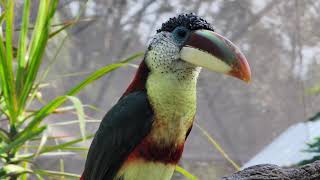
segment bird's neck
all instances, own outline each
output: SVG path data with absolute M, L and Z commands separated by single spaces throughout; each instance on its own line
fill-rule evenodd
M 186 134 L 192 125 L 193 121 L 196 111 L 196 89 L 197 77 L 192 76 L 188 77 L 186 76 L 182 79 L 175 74 L 171 73 L 166 74 L 158 73 L 150 73 L 146 84 L 148 96 L 152 107 L 155 113 L 155 120 L 152 131 L 153 139 L 158 142 L 170 144 L 177 144 L 184 143 L 186 136 Z

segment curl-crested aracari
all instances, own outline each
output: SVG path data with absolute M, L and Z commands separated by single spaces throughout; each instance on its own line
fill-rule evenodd
M 193 14 L 183 14 L 166 21 L 152 39 L 142 61 L 132 82 L 118 102 L 104 117 L 90 147 L 85 165 L 85 169 L 81 178 L 83 180 L 170 180 L 173 174 L 176 165 L 181 157 L 186 139 L 192 127 L 196 111 L 196 85 L 198 76 L 202 67 L 212 71 L 230 75 L 247 82 L 250 81 L 251 75 L 250 69 L 246 59 L 237 47 L 224 37 L 214 32 L 212 26 L 205 20 Z

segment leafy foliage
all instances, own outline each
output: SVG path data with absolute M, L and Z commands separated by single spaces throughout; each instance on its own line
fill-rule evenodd
M 320 137 L 318 137 L 313 140 L 315 141 L 311 143 L 307 143 L 308 149 L 304 150 L 306 152 L 314 154 L 314 156 L 310 159 L 303 160 L 298 163 L 297 165 L 301 166 L 304 165 L 315 162 L 315 161 L 320 160 Z M 316 121 L 318 120 L 320 116 L 320 112 L 317 112 L 317 113 L 308 119 L 308 121 Z
M 5 10 L 0 16 L 0 24 L 5 24 L 5 34 L 0 26 L 0 120 L 4 125 L 0 129 L 0 163 L 2 166 L 0 169 L 0 179 L 27 179 L 27 174 L 33 174 L 39 179 L 43 179 L 43 176 L 60 176 L 77 178 L 80 176 L 69 173 L 46 170 L 33 166 L 33 162 L 36 157 L 49 153 L 54 156 L 57 156 L 75 151 L 86 151 L 88 148 L 82 148 L 74 145 L 93 136 L 85 134 L 85 115 L 82 103 L 79 99 L 74 96 L 89 84 L 106 74 L 124 65 L 128 62 L 141 56 L 143 53 L 138 53 L 120 62 L 103 67 L 90 75 L 64 95 L 58 96 L 39 109 L 33 110 L 29 110 L 29 105 L 37 101 L 37 95 L 41 93 L 40 85 L 43 77 L 39 78 L 40 68 L 45 59 L 46 47 L 50 38 L 54 38 L 56 35 L 77 22 L 78 20 L 62 23 L 59 29 L 55 31 L 52 30 L 51 21 L 53 20 L 58 1 L 54 0 L 39 1 L 37 16 L 33 28 L 28 27 L 34 23 L 30 21 L 30 9 L 33 1 L 27 0 L 24 3 L 21 26 L 18 31 L 14 28 L 15 6 L 15 1 L 3 1 L 0 8 Z M 78 115 L 81 137 L 55 145 L 47 145 L 47 139 L 57 140 L 57 137 L 50 137 L 47 132 L 48 128 L 52 125 L 42 123 L 46 118 L 57 111 L 68 107 L 63 107 L 59 109 L 68 99 L 73 103 L 72 110 Z M 13 37 L 18 35 L 19 39 L 18 47 L 14 47 Z M 30 142 L 34 146 L 27 146 Z
M 311 143 L 307 143 L 308 147 L 308 149 L 304 151 L 307 152 L 315 154 L 311 159 L 304 160 L 298 163 L 299 167 L 301 165 L 305 165 L 311 163 L 315 161 L 320 160 L 320 137 L 316 137 L 318 138 L 315 138 L 315 141 Z

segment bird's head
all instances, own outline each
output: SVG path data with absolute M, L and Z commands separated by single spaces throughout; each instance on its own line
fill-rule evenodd
M 241 52 L 231 41 L 215 32 L 211 25 L 205 20 L 193 14 L 183 14 L 169 19 L 169 20 L 163 24 L 161 28 L 157 30 L 157 34 L 151 40 L 146 53 L 145 62 L 150 70 L 152 72 L 156 72 L 165 74 L 170 73 L 175 73 L 180 78 L 185 78 L 189 76 L 197 76 L 197 75 L 202 67 L 215 72 L 231 75 L 249 83 L 251 76 L 250 68 L 245 57 Z

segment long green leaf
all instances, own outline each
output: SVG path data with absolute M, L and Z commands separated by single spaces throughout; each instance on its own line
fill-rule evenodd
M 40 142 L 40 143 L 35 154 L 35 157 L 37 157 L 40 153 L 42 150 L 48 139 L 48 131 L 45 131 L 42 135 Z
M 75 147 L 71 146 L 73 147 L 62 147 L 58 149 L 62 150 L 77 151 L 87 151 L 90 149 L 86 147 Z M 38 146 L 24 146 L 24 148 L 34 149 L 38 149 Z M 50 148 L 53 146 L 42 146 L 45 148 Z
M 68 92 L 67 95 L 71 96 L 77 93 L 87 85 L 103 76 L 103 75 L 116 69 L 123 66 L 124 65 L 129 62 L 137 58 L 142 56 L 144 54 L 141 52 L 139 52 L 121 61 L 119 62 L 121 63 L 113 64 L 109 65 L 100 69 L 94 73 L 92 74 L 87 78 L 75 87 Z
M 22 137 L 34 128 L 47 116 L 60 106 L 67 100 L 67 96 L 73 96 L 76 94 L 86 86 L 96 80 L 100 78 L 104 75 L 118 68 L 123 66 L 128 62 L 137 58 L 143 55 L 143 53 L 137 53 L 121 61 L 123 63 L 111 64 L 100 69 L 93 73 L 88 77 L 76 86 L 69 91 L 67 92 L 66 96 L 61 96 L 56 98 L 50 102 L 45 106 L 38 111 L 33 119 L 26 127 L 15 139 L 18 139 Z
M 49 38 L 51 39 L 52 38 L 64 30 L 68 28 L 72 25 L 78 22 L 79 21 L 74 20 L 76 21 L 72 21 L 64 23 L 63 26 L 59 28 L 59 29 L 55 31 L 50 33 Z
M 79 120 L 70 120 L 72 121 L 68 121 L 56 123 L 50 124 L 50 126 L 63 126 L 77 124 L 79 123 Z M 85 120 L 85 123 L 101 123 L 101 120 Z
M 0 16 L 0 24 L 1 26 L 4 19 L 5 15 L 5 14 L 3 11 Z
M 8 134 L 4 129 L 0 128 L 0 140 L 2 140 L 6 142 L 7 143 L 9 143 L 10 139 Z
M 206 136 L 209 142 L 212 143 L 212 144 L 226 160 L 238 171 L 240 170 L 240 166 L 231 159 L 223 149 L 218 142 L 211 137 L 211 136 L 206 130 L 196 123 L 194 123 L 196 127 L 198 127 L 200 129 L 204 136 Z
M 37 136 L 43 132 L 46 128 L 44 125 L 43 127 L 41 127 L 29 132 L 28 133 L 26 136 L 21 137 L 21 138 L 14 141 L 6 145 L 1 149 L 0 150 L 0 154 L 4 153 L 17 148 L 24 143 L 30 139 L 31 139 L 36 136 Z
M 80 177 L 81 176 L 76 174 L 70 173 L 56 171 L 44 170 L 35 170 L 36 173 L 41 175 L 52 176 L 63 176 L 71 178 L 79 179 Z
M 0 36 L 4 36 L 3 33 L 2 23 L 3 23 L 5 15 L 5 12 L 1 12 L 1 8 L 0 10 L 1 15 L 0 18 Z M 3 43 L 2 40 L 1 43 Z
M 0 178 L 3 177 L 23 174 L 26 173 L 33 173 L 33 171 L 29 169 L 27 169 L 23 167 L 13 164 L 9 164 L 7 165 L 6 165 L 0 168 Z
M 8 63 L 11 66 L 9 66 L 12 70 L 12 63 L 13 57 L 12 48 L 12 44 L 14 24 L 14 1 L 7 1 L 6 6 L 6 11 L 5 15 L 6 21 L 6 26 L 5 31 L 6 29 L 6 52 Z M 13 74 L 11 74 L 12 76 L 13 78 Z
M 92 82 L 98 79 L 103 76 L 103 75 L 121 67 L 126 64 L 122 63 L 119 63 L 117 64 L 111 64 L 98 70 L 92 74 L 87 78 L 79 84 L 73 88 L 69 91 L 68 90 L 67 95 L 71 96 L 76 94 L 86 86 Z
M 50 23 L 58 1 L 55 0 L 51 1 L 40 1 L 38 16 L 30 45 L 29 52 L 30 59 L 28 61 L 25 80 L 23 82 L 23 86 L 20 98 L 19 99 L 19 107 L 20 111 L 24 107 L 34 84 L 42 59 L 46 45 L 49 35 Z
M 23 15 L 22 24 L 19 40 L 19 45 L 17 55 L 17 60 L 18 64 L 16 78 L 16 89 L 17 93 L 20 93 L 19 90 L 21 89 L 24 77 L 24 70 L 26 66 L 26 53 L 27 49 L 28 31 L 29 22 L 30 6 L 30 0 L 25 0 L 24 3 Z M 18 94 L 19 97 L 20 94 Z
M 35 173 L 35 177 L 36 176 L 38 180 L 46 180 L 39 174 Z
M 188 171 L 177 165 L 175 169 L 176 171 L 180 173 L 186 177 L 191 180 L 197 180 L 197 177 L 196 177 L 190 173 Z
M 61 24 L 62 28 L 61 26 L 58 30 L 56 30 L 50 33 L 48 39 L 50 39 L 54 37 L 64 30 L 70 27 L 74 24 L 78 22 L 79 21 L 68 21 L 66 22 Z M 20 49 L 14 46 L 12 47 L 13 51 L 13 56 L 15 59 L 18 55 L 18 51 Z M 4 15 L 4 12 L 0 17 L 0 26 L 2 21 L 4 18 L 3 19 Z M 23 29 L 23 28 L 21 29 L 15 29 L 15 31 L 22 31 Z M 24 18 L 22 19 L 26 19 L 30 17 L 26 16 L 23 16 Z M 27 28 L 27 30 L 31 29 L 31 30 L 35 28 Z M 0 30 L 0 34 L 2 33 Z M 24 32 L 21 33 L 24 34 Z M 5 43 L 5 41 L 2 42 Z M 1 26 L 0 29 L 1 31 Z M 51 27 L 53 27 L 52 25 Z M 23 57 L 22 55 L 21 57 Z M 16 89 L 18 89 L 17 87 Z
M 48 136 L 49 141 L 50 140 L 59 139 L 70 138 L 70 136 Z M 41 138 L 37 137 L 33 138 L 29 141 L 37 141 L 41 140 Z
M 77 114 L 80 128 L 80 130 L 83 140 L 85 140 L 86 132 L 86 128 L 85 115 L 83 106 L 81 102 L 77 97 L 71 96 L 67 96 L 68 99 L 71 100 L 74 105 L 74 106 L 76 109 Z
M 21 131 L 15 138 L 14 137 L 15 141 L 20 139 L 21 138 L 22 138 L 28 134 L 28 132 L 32 131 L 32 129 L 36 128 L 44 118 L 54 111 L 57 107 L 64 103 L 66 98 L 65 96 L 61 96 L 56 98 L 55 99 L 42 108 L 40 110 L 28 124 L 23 131 Z
M 34 158 L 35 157 L 42 154 L 56 151 L 61 150 L 78 150 L 76 151 L 83 150 L 87 150 L 80 147 L 81 148 L 72 146 L 78 143 L 84 141 L 82 137 L 81 138 L 75 139 L 61 144 L 50 146 L 43 146 L 41 151 L 37 153 L 25 155 L 21 155 L 15 159 L 15 162 L 19 162 Z M 95 135 L 89 135 L 85 137 L 85 139 L 89 139 L 93 137 Z M 30 148 L 33 148 L 31 145 Z M 1 150 L 0 153 L 1 155 Z
M 57 151 L 44 153 L 41 154 L 41 156 L 52 157 L 61 156 L 65 156 L 76 155 L 76 154 L 75 152 L 67 151 L 59 151 L 61 150 Z
M 58 54 L 62 48 L 65 42 L 69 36 L 69 34 L 67 34 L 62 40 L 59 46 L 58 47 L 57 51 L 56 51 L 54 56 L 53 56 L 52 60 L 49 61 L 49 64 L 44 72 L 42 76 L 42 79 L 46 78 L 53 64 L 56 62 Z M 66 28 L 71 27 L 76 23 L 80 21 L 80 17 L 82 16 L 85 11 L 85 8 L 88 2 L 88 0 L 85 0 L 84 3 L 85 4 L 81 7 L 79 12 L 76 17 L 73 24 L 72 22 L 71 25 L 65 26 Z M 53 34 L 54 35 L 50 37 L 52 37 L 55 35 Z
M 59 150 L 63 150 L 63 149 L 71 146 L 80 142 L 83 142 L 83 138 L 80 138 L 67 142 L 57 145 L 53 146 L 48 146 L 43 148 L 43 149 L 40 153 L 40 154 L 53 151 Z M 85 137 L 87 138 L 85 139 L 89 139 L 93 137 L 95 135 L 90 135 Z
M 2 56 L 0 58 L 0 65 L 1 77 L 2 87 L 6 103 L 6 107 L 8 108 L 10 116 L 10 122 L 11 126 L 13 126 L 15 121 L 16 121 L 16 110 L 17 106 L 15 90 L 14 85 L 13 64 L 12 65 L 13 59 L 13 52 L 12 47 L 14 16 L 14 1 L 8 1 L 6 4 L 5 18 L 6 26 L 6 37 L 5 48 L 2 43 L 3 41 L 2 36 L 0 39 L 0 49 Z M 5 55 L 3 54 L 2 53 L 4 53 L 5 50 Z

